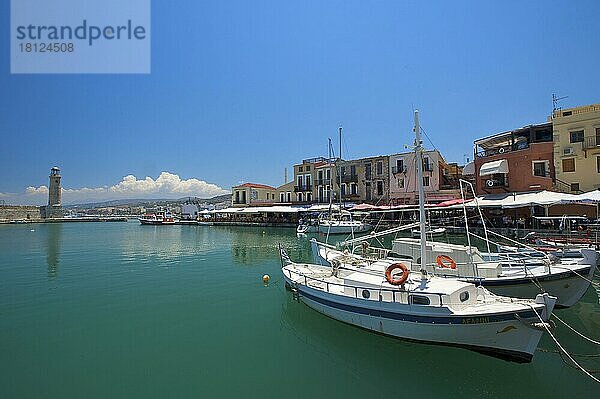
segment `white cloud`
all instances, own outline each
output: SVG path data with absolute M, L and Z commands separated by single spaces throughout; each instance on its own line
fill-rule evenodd
M 85 187 L 77 189 L 67 188 L 62 188 L 62 200 L 63 204 L 100 201 L 120 199 L 167 198 L 179 198 L 188 196 L 206 198 L 229 193 L 229 191 L 222 188 L 217 185 L 193 178 L 187 179 L 182 179 L 176 174 L 168 172 L 163 172 L 155 179 L 148 177 L 138 180 L 134 175 L 127 175 L 116 185 L 92 188 Z M 28 203 L 43 204 L 47 202 L 48 194 L 48 187 L 43 185 L 38 187 L 28 186 L 22 195 L 10 195 L 6 197 L 20 203 Z

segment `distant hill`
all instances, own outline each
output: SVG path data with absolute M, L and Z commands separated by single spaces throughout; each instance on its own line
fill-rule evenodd
M 201 203 L 205 202 L 211 204 L 215 204 L 223 202 L 231 202 L 231 194 L 226 194 L 206 199 L 203 199 L 195 197 L 185 197 L 178 199 L 123 199 L 98 202 L 63 205 L 63 208 L 69 209 L 70 208 L 87 208 L 85 209 L 94 208 L 110 207 L 121 206 L 142 206 L 159 205 L 180 204 L 190 199 L 195 200 Z

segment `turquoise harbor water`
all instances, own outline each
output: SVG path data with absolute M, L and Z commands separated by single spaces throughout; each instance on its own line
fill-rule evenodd
M 177 226 L 167 227 L 141 226 L 136 222 L 0 225 L 0 398 L 59 398 L 274 397 L 289 398 L 334 397 L 358 398 L 373 397 L 517 397 L 574 398 L 599 397 L 599 386 L 577 371 L 564 364 L 556 353 L 537 351 L 532 364 L 513 364 L 461 349 L 404 342 L 364 331 L 329 319 L 294 301 L 282 285 L 277 244 L 285 245 L 293 259 L 310 259 L 309 241 L 296 237 L 293 229 L 239 227 Z M 592 288 L 577 306 L 557 313 L 585 334 L 600 339 L 600 307 L 597 294 Z M 596 349 L 559 327 L 555 333 L 573 353 L 599 353 Z M 600 369 L 600 358 L 580 358 L 589 369 Z M 551 339 L 544 337 L 540 347 L 554 349 Z M 260 278 L 267 272 L 273 279 L 266 288 Z

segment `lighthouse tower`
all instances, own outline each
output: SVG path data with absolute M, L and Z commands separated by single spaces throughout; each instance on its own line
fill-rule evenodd
M 59 168 L 55 166 L 51 168 L 49 179 L 50 179 L 49 184 L 49 195 L 48 206 L 54 206 L 61 207 L 61 188 L 60 183 L 61 177 Z
M 40 208 L 40 211 L 42 218 L 61 218 L 63 215 L 61 204 L 61 187 L 60 183 L 61 179 L 60 170 L 58 167 L 52 167 L 49 177 L 49 192 L 48 205 Z

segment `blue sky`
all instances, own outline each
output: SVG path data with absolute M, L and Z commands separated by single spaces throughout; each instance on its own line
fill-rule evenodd
M 0 23 L 4 27 L 0 40 L 0 177 L 0 193 L 14 202 L 36 202 L 42 197 L 24 195 L 25 188 L 47 185 L 50 166 L 61 166 L 64 187 L 73 190 L 72 201 L 81 188 L 111 187 L 123 182 L 123 176 L 133 175 L 137 181 L 150 177 L 154 188 L 161 172 L 167 172 L 174 187 L 190 187 L 192 195 L 203 190 L 200 180 L 228 190 L 232 185 L 249 181 L 276 185 L 283 184 L 284 169 L 305 158 L 326 154 L 328 137 L 337 138 L 338 125 L 344 126 L 345 158 L 400 152 L 411 141 L 412 108 L 420 109 L 422 126 L 447 160 L 461 163 L 471 155 L 473 139 L 546 119 L 552 108 L 551 93 L 570 96 L 560 104 L 564 107 L 600 102 L 600 61 L 598 23 L 599 1 L 552 2 L 518 1 L 488 2 L 324 1 L 227 1 L 188 1 L 152 1 L 152 72 L 148 75 L 11 75 L 9 51 L 9 1 L 1 2 Z

